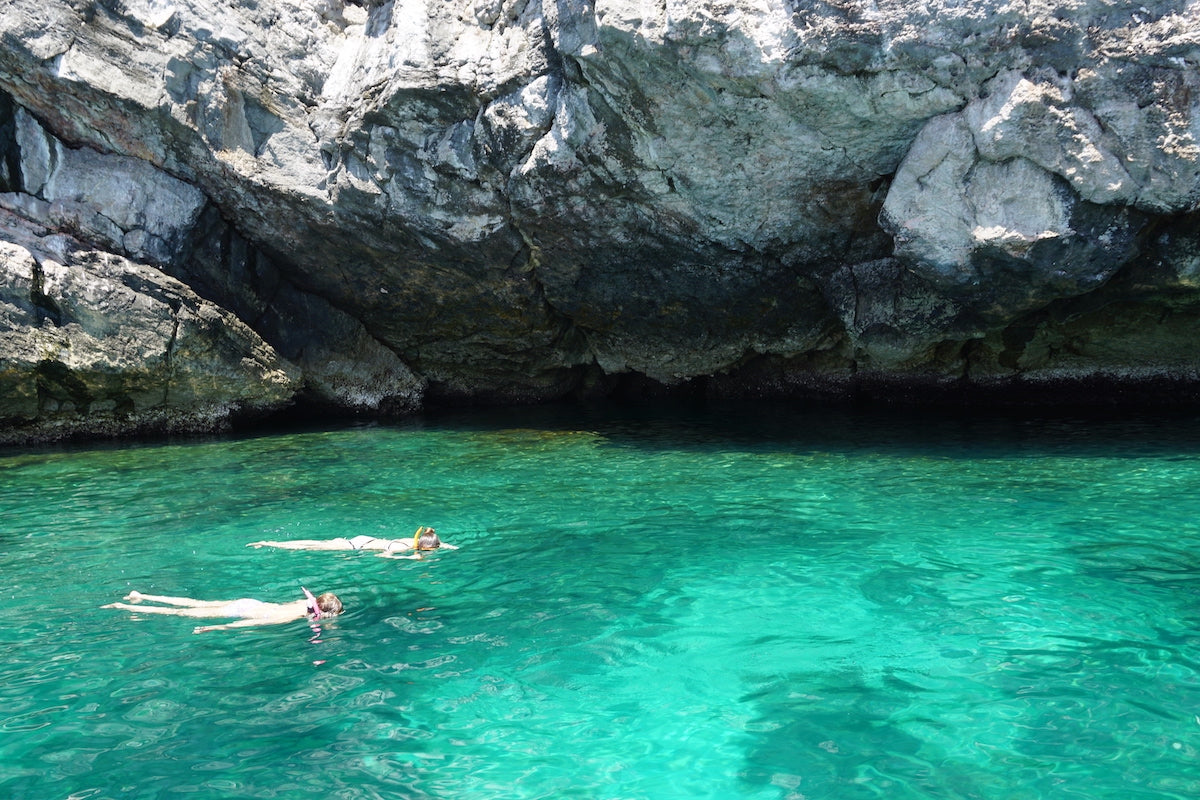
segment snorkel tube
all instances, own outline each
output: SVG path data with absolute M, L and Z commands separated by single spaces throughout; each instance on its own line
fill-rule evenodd
M 422 526 L 415 531 L 413 539 L 412 548 L 415 553 L 420 551 L 419 543 L 421 535 L 425 528 L 426 527 Z
M 306 587 L 300 586 L 307 600 L 308 604 L 306 608 L 307 613 L 316 620 L 320 619 L 322 614 L 316 598 Z

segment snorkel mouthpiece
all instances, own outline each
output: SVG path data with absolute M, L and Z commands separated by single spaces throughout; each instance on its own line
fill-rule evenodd
M 309 590 L 303 586 L 300 586 L 307 600 L 308 604 L 306 609 L 308 614 L 319 620 L 321 617 L 321 611 L 316 598 Z

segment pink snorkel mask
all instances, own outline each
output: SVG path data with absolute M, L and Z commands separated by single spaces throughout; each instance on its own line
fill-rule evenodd
M 316 598 L 306 587 L 300 586 L 308 602 L 306 609 L 307 613 L 312 616 L 315 620 L 319 620 L 322 616 L 321 611 Z

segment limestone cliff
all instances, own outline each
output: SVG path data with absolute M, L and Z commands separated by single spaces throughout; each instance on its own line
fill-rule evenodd
M 1190 398 L 1200 380 L 1200 112 L 1200 3 L 1193 0 L 869 1 L 731 0 L 519 0 L 429 1 L 7 0 L 0 21 L 0 414 L 7 439 L 73 432 L 208 428 L 297 402 L 386 415 L 451 401 L 519 402 L 610 391 L 624 383 L 701 386 L 712 395 L 958 391 L 1060 397 L 1074 385 L 1110 394 L 1150 384 Z

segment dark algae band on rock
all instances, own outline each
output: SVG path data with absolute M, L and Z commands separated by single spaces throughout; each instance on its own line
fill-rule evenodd
M 516 0 L 465 4 L 154 2 L 101 3 L 13 0 L 0 20 L 0 417 L 4 440 L 214 428 L 287 409 L 394 417 L 437 405 L 533 403 L 626 392 L 857 398 L 885 386 L 917 399 L 931 387 L 992 401 L 1019 394 L 1038 404 L 1071 400 L 1083 386 L 1105 404 L 1140 396 L 1189 403 L 1200 380 L 1200 223 L 1199 11 L 1164 0 L 1126 8 L 1094 0 L 1045 5 L 878 2 L 862 8 L 698 2 L 651 8 L 644 3 Z

